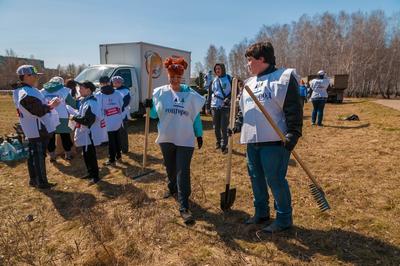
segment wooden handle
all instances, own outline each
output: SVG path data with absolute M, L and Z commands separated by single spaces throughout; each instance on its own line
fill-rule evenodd
M 150 123 L 150 108 L 146 106 L 145 128 L 145 132 L 144 149 L 143 156 L 142 169 L 146 169 L 145 168 L 147 164 L 147 155 L 148 143 L 148 139 Z M 152 54 L 148 59 L 148 67 L 149 71 L 148 76 L 148 84 L 147 99 L 151 99 L 152 97 L 152 81 L 153 65 Z
M 232 82 L 231 95 L 230 117 L 229 123 L 229 127 L 231 130 L 234 126 L 236 114 L 236 102 L 237 88 L 238 82 L 237 78 L 233 78 Z M 227 159 L 226 178 L 226 185 L 230 185 L 231 175 L 232 158 L 233 142 L 233 135 L 228 137 L 228 155 Z
M 286 140 L 285 136 L 272 118 L 266 110 L 265 108 L 259 101 L 254 94 L 250 88 L 246 85 L 244 88 L 253 100 L 270 124 L 275 131 L 279 136 L 284 143 Z M 298 162 L 303 169 L 311 180 L 318 188 L 322 190 L 322 189 L 309 169 L 305 164 L 304 162 L 297 153 L 293 150 L 292 153 L 297 162 Z

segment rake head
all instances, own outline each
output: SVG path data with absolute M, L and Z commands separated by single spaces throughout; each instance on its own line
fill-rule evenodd
M 330 208 L 329 204 L 325 196 L 325 193 L 319 188 L 314 184 L 310 184 L 309 186 L 311 191 L 312 196 L 313 194 L 314 199 L 317 203 L 319 208 L 322 212 L 329 210 Z

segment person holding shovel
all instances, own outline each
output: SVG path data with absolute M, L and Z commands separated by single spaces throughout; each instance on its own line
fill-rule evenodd
M 168 189 L 164 196 L 166 198 L 177 195 L 180 206 L 180 214 L 186 224 L 190 224 L 194 222 L 192 215 L 189 209 L 189 197 L 191 193 L 190 174 L 190 166 L 196 138 L 199 150 L 203 144 L 202 134 L 203 135 L 201 118 L 199 114 L 205 102 L 203 97 L 186 85 L 181 84 L 182 76 L 188 65 L 183 58 L 174 58 L 170 57 L 163 63 L 167 70 L 170 84 L 154 89 L 153 98 L 145 100 L 145 107 L 151 107 L 150 117 L 154 119 L 159 118 L 158 127 L 158 136 L 156 141 L 160 146 L 167 172 L 168 178 Z
M 266 109 L 286 137 L 286 141 L 282 142 L 280 138 L 266 119 L 245 89 L 242 94 L 239 102 L 241 111 L 233 129 L 229 133 L 241 132 L 241 143 L 247 145 L 247 164 L 253 191 L 255 212 L 254 216 L 247 220 L 245 224 L 264 224 L 270 220 L 269 195 L 267 188 L 269 187 L 274 197 L 274 205 L 276 212 L 276 220 L 268 226 L 262 229 L 267 233 L 276 233 L 292 227 L 292 211 L 290 190 L 286 177 L 290 155 L 302 134 L 303 112 L 298 86 L 297 76 L 294 69 L 276 69 L 274 50 L 271 43 L 259 42 L 248 47 L 245 55 L 248 61 L 248 67 L 253 77 L 249 78 L 245 83 L 255 95 L 258 100 Z

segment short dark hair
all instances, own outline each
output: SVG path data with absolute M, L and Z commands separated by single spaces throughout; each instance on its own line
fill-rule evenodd
M 84 81 L 84 82 L 78 84 L 80 85 L 91 90 L 93 93 L 96 89 L 96 87 L 92 82 L 88 81 Z
M 259 58 L 263 57 L 265 63 L 268 63 L 272 65 L 276 65 L 274 53 L 274 49 L 271 43 L 269 42 L 259 42 L 251 45 L 247 48 L 245 53 L 245 57 L 252 57 L 256 59 L 261 59 Z
M 101 76 L 99 80 L 100 83 L 109 83 L 110 82 L 110 78 L 107 76 Z
M 19 80 L 22 81 L 24 80 L 24 75 L 19 75 Z

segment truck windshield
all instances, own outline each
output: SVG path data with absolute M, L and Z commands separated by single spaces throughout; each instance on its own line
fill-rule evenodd
M 75 79 L 78 82 L 90 81 L 94 83 L 98 83 L 101 76 L 106 76 L 110 77 L 114 69 L 113 67 L 97 66 L 99 67 L 91 67 L 87 68 L 80 73 Z

